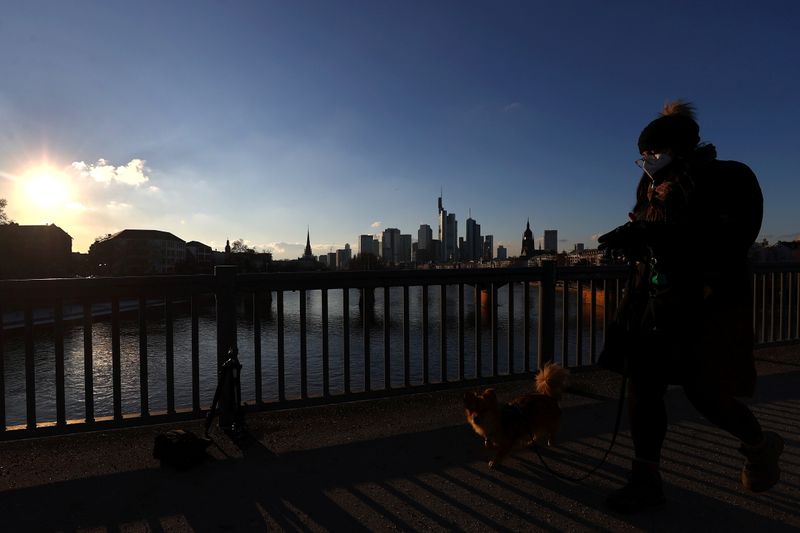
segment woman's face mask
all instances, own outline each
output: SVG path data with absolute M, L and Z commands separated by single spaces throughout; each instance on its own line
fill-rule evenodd
M 643 155 L 643 157 L 636 162 L 650 178 L 651 180 L 655 181 L 654 175 L 670 163 L 672 159 L 670 155 L 665 153 L 648 153 Z

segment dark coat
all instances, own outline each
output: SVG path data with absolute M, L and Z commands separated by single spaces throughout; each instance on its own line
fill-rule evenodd
M 763 212 L 763 197 L 755 174 L 740 162 L 716 160 L 714 146 L 700 147 L 691 158 L 677 160 L 659 173 L 660 181 L 652 186 L 649 176 L 644 175 L 637 190 L 636 218 L 646 227 L 645 247 L 649 252 L 637 262 L 616 322 L 610 330 L 603 356 L 608 360 L 608 350 L 626 351 L 630 371 L 635 378 L 648 376 L 674 383 L 699 380 L 706 385 L 734 395 L 752 395 L 755 382 L 750 275 L 747 252 L 759 233 Z

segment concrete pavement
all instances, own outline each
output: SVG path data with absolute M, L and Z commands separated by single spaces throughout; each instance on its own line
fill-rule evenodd
M 487 469 L 488 455 L 464 421 L 460 391 L 456 391 L 254 415 L 248 418 L 251 435 L 239 449 L 218 433 L 207 462 L 185 473 L 161 467 L 152 458 L 152 440 L 165 426 L 0 443 L 0 531 L 260 531 L 264 530 L 353 531 L 365 530 L 662 531 L 798 531 L 800 525 L 800 350 L 798 346 L 758 350 L 760 380 L 755 398 L 748 402 L 765 428 L 782 433 L 787 445 L 782 457 L 783 479 L 773 490 L 758 495 L 744 491 L 738 481 L 742 461 L 734 439 L 707 423 L 693 410 L 678 387 L 667 392 L 670 425 L 664 452 L 663 472 L 668 503 L 664 508 L 628 518 L 604 509 L 604 495 L 623 483 L 633 450 L 625 422 L 607 464 L 580 485 L 562 481 L 548 473 L 531 450 L 519 450 L 498 470 Z M 598 462 L 610 441 L 616 411 L 617 377 L 597 370 L 573 374 L 574 393 L 565 396 L 563 426 L 558 446 L 543 453 L 549 465 L 558 471 L 574 476 Z M 529 381 L 498 385 L 500 399 L 509 399 L 532 386 Z M 202 433 L 200 422 L 170 425 Z

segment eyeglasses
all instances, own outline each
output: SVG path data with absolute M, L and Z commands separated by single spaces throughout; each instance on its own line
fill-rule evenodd
M 660 159 L 664 154 L 660 153 L 647 153 L 640 158 L 634 161 L 634 162 L 639 168 L 644 169 L 646 161 L 654 162 Z

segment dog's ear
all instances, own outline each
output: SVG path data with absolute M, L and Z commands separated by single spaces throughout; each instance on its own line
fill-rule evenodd
M 496 401 L 496 394 L 494 389 L 492 388 L 489 388 L 485 389 L 481 396 L 485 399 L 487 400 L 491 400 Z
M 478 399 L 476 393 L 472 391 L 467 391 L 464 395 L 463 399 L 465 408 L 471 410 L 475 410 L 478 406 Z

